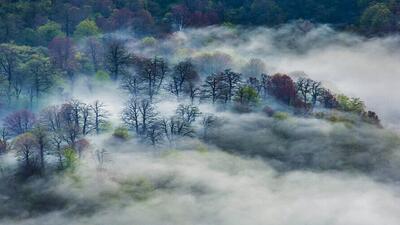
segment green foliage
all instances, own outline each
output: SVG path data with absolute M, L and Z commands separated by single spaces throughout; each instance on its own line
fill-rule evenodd
M 65 169 L 71 170 L 71 171 L 75 170 L 76 167 L 78 162 L 78 156 L 73 148 L 66 148 L 65 150 L 64 148 L 63 154 L 65 161 Z
M 49 22 L 37 28 L 37 32 L 39 40 L 39 42 L 43 45 L 47 46 L 48 43 L 56 37 L 64 36 L 64 34 L 61 30 L 61 25 L 53 21 L 49 21 Z
M 94 21 L 89 19 L 85 19 L 76 26 L 76 29 L 74 33 L 74 37 L 78 39 L 86 37 L 95 36 L 100 34 L 101 32 L 100 28 L 98 27 Z
M 377 3 L 367 8 L 364 12 L 361 17 L 360 22 L 361 29 L 370 34 L 373 33 L 380 33 L 390 31 L 393 21 L 393 17 L 392 13 L 388 7 L 383 3 Z
M 142 39 L 142 44 L 146 46 L 154 46 L 157 42 L 157 40 L 153 37 L 146 37 Z
M 94 77 L 96 81 L 101 82 L 106 82 L 111 80 L 110 76 L 107 72 L 103 70 L 100 70 L 95 73 L 95 77 Z
M 238 91 L 234 100 L 239 103 L 243 105 L 255 105 L 259 103 L 259 96 L 256 90 L 253 88 L 249 86 L 242 86 L 244 87 L 240 87 Z
M 358 98 L 350 98 L 344 95 L 339 95 L 336 97 L 339 105 L 339 109 L 343 111 L 348 112 L 359 114 L 362 114 L 364 111 L 365 113 L 365 106 L 363 101 L 362 101 Z
M 283 112 L 276 112 L 275 114 L 274 112 L 273 118 L 277 120 L 286 120 L 290 117 L 289 116 L 287 113 Z
M 120 139 L 124 140 L 128 140 L 129 138 L 129 132 L 127 128 L 123 127 L 119 127 L 115 129 L 113 133 L 113 136 Z

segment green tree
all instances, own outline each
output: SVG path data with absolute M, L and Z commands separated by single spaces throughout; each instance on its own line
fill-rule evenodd
M 358 98 L 350 98 L 344 95 L 339 95 L 338 94 L 337 99 L 339 105 L 339 109 L 344 111 L 346 112 L 350 112 L 360 114 L 364 113 L 366 109 L 364 102 L 362 101 Z
M 236 102 L 246 106 L 256 105 L 259 101 L 259 97 L 257 91 L 253 88 L 249 86 L 242 86 L 244 87 L 240 87 L 236 94 L 235 100 Z
M 369 34 L 380 33 L 391 31 L 393 27 L 393 15 L 389 8 L 383 3 L 377 3 L 367 8 L 363 13 L 360 20 L 360 26 L 363 31 Z
M 95 36 L 100 34 L 101 32 L 99 28 L 94 21 L 89 19 L 86 19 L 82 21 L 76 26 L 76 29 L 74 33 L 74 37 L 78 39 L 86 37 Z
M 49 22 L 43 25 L 38 27 L 36 31 L 37 31 L 39 39 L 40 44 L 45 45 L 46 45 L 52 40 L 56 37 L 60 37 L 64 36 L 64 34 L 61 29 L 61 25 L 53 21 L 49 21 Z

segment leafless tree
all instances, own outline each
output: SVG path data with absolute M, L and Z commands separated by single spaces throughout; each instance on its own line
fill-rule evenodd
M 99 43 L 99 41 L 94 37 L 89 37 L 86 42 L 85 48 L 85 52 L 86 54 L 89 58 L 90 59 L 93 66 L 94 71 L 96 72 L 100 69 L 100 65 L 102 64 L 104 60 L 103 58 L 104 52 L 103 45 Z
M 225 102 L 231 102 L 232 98 L 233 97 L 235 92 L 238 88 L 241 81 L 241 74 L 237 73 L 234 72 L 228 69 L 221 73 L 221 77 L 222 75 L 224 85 L 223 86 L 225 90 L 223 91 L 225 94 Z
M 136 69 L 140 78 L 144 85 L 143 89 L 147 91 L 146 93 L 149 97 L 150 101 L 152 101 L 154 96 L 158 93 L 164 81 L 169 70 L 167 62 L 163 58 L 155 57 L 152 59 L 140 58 L 136 58 L 135 61 Z
M 129 128 L 134 129 L 136 133 L 142 135 L 146 135 L 148 127 L 156 120 L 157 113 L 154 108 L 153 105 L 149 99 L 140 99 L 134 97 L 129 100 L 122 114 L 122 119 Z
M 222 74 L 214 74 L 207 77 L 203 85 L 202 86 L 202 98 L 210 98 L 213 104 L 217 102 L 223 95 L 223 91 L 222 93 L 223 87 L 223 77 L 220 75 Z
M 140 105 L 140 101 L 138 98 L 134 97 L 133 97 L 127 102 L 126 106 L 123 111 L 122 115 L 122 119 L 126 126 L 127 125 L 129 127 L 134 129 L 137 135 L 140 131 L 140 113 L 139 109 Z
M 17 111 L 7 116 L 4 120 L 4 125 L 5 127 L 11 135 L 17 135 L 25 133 L 31 130 L 36 122 L 36 118 L 34 114 L 31 112 L 27 110 L 20 110 L 22 111 Z
M 97 100 L 91 105 L 90 106 L 93 113 L 94 120 L 93 123 L 94 129 L 96 132 L 96 134 L 99 134 L 101 130 L 101 126 L 105 124 L 106 124 L 109 114 L 107 110 L 105 108 L 105 104 L 98 100 Z
M 24 172 L 29 173 L 33 173 L 37 166 L 38 156 L 38 145 L 36 140 L 34 136 L 30 133 L 24 133 L 16 138 L 13 145 L 15 150 L 16 150 L 18 157 L 18 158 L 22 164 L 23 169 L 24 167 Z
M 171 81 L 168 88 L 169 88 L 170 92 L 174 94 L 178 97 L 180 96 L 182 92 L 184 92 L 185 87 L 189 86 L 199 79 L 199 77 L 193 65 L 190 60 L 186 60 L 179 63 L 174 67 L 173 72 L 172 74 L 171 72 Z
M 106 66 L 107 70 L 110 72 L 111 76 L 114 80 L 118 79 L 120 75 L 124 74 L 131 61 L 131 56 L 128 52 L 123 41 L 114 39 L 113 40 L 109 40 L 107 44 L 105 56 Z

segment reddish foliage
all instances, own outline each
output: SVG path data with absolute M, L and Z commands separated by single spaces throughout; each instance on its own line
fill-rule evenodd
M 277 74 L 273 76 L 272 77 L 268 84 L 268 89 L 271 95 L 273 96 L 284 103 L 288 105 L 294 104 L 296 93 L 296 89 L 295 84 L 291 78 L 287 75 L 281 74 Z

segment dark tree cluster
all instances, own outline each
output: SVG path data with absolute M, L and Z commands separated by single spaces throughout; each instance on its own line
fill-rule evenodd
M 14 42 L 20 44 L 34 46 L 40 45 L 45 46 L 55 37 L 80 38 L 110 32 L 121 29 L 128 29 L 140 34 L 162 34 L 172 31 L 181 30 L 187 27 L 198 27 L 219 24 L 262 25 L 273 26 L 295 20 L 303 19 L 319 23 L 326 23 L 333 24 L 340 28 L 357 30 L 369 35 L 393 32 L 399 30 L 398 20 L 400 15 L 399 2 L 386 0 L 334 0 L 251 0 L 245 1 L 229 0 L 194 0 L 190 1 L 176 0 L 155 0 L 139 1 L 121 0 L 115 1 L 105 0 L 91 1 L 87 0 L 77 1 L 66 0 L 48 1 L 43 0 L 29 1 L 19 1 L 3 0 L 1 4 L 0 17 L 0 42 Z
M 46 166 L 49 162 L 46 160 L 50 154 L 58 159 L 58 163 L 57 167 L 61 169 L 65 168 L 71 159 L 72 153 L 80 157 L 89 144 L 85 137 L 90 134 L 99 134 L 107 128 L 108 122 L 108 114 L 103 103 L 96 101 L 92 104 L 87 104 L 76 100 L 72 100 L 61 105 L 50 106 L 36 114 L 27 110 L 22 110 L 14 112 L 4 118 L 1 130 L 0 147 L 2 153 L 12 150 L 16 152 L 21 165 L 21 172 L 25 175 L 31 175 L 37 173 L 44 174 Z

